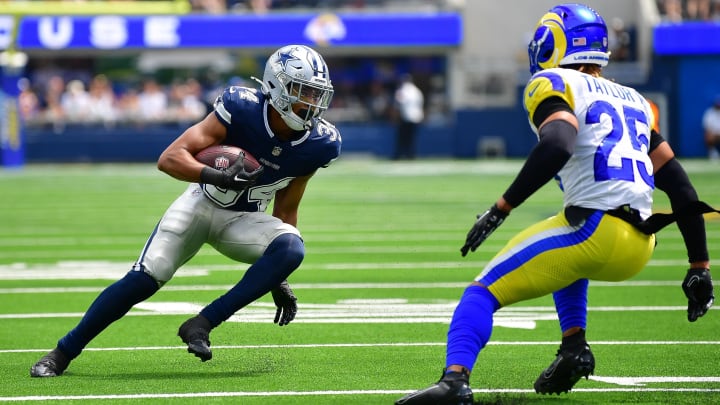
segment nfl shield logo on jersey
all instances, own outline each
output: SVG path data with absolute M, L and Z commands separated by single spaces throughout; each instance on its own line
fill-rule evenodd
M 281 154 L 282 150 L 282 148 L 278 146 L 275 146 L 271 152 L 273 156 L 279 156 Z
M 214 163 L 214 167 L 219 170 L 224 170 L 228 168 L 230 164 L 230 162 L 228 158 L 224 156 L 220 156 L 216 158 Z

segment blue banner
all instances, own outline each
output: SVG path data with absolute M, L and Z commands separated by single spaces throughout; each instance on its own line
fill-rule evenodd
M 325 13 L 314 14 L 221 15 L 145 16 L 73 16 L 24 17 L 20 23 L 16 47 L 22 51 L 80 49 L 97 50 L 135 49 L 218 48 L 278 47 L 291 43 L 321 46 L 342 47 L 458 47 L 462 40 L 462 17 L 457 13 L 397 14 L 393 13 L 371 14 L 364 13 L 344 14 Z M 0 28 L 0 47 L 7 31 Z
M 654 28 L 654 50 L 657 55 L 720 55 L 720 24 L 713 22 L 686 22 L 681 24 L 663 24 L 659 25 Z

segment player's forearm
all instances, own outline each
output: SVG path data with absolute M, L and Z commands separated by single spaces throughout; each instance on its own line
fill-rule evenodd
M 207 166 L 195 160 L 189 153 L 168 149 L 161 156 L 158 160 L 158 169 L 176 179 L 189 182 L 201 182 L 201 171 Z
M 655 175 L 655 184 L 657 188 L 663 191 L 667 194 L 674 212 L 679 212 L 690 203 L 698 200 L 698 196 L 696 191 L 685 171 L 678 161 L 674 157 L 660 168 Z M 678 218 L 677 225 L 681 232 L 688 254 L 689 262 L 705 262 L 709 260 L 704 219 L 702 215 L 694 215 L 696 216 Z

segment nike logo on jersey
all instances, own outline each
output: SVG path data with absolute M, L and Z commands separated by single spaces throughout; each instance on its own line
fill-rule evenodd
M 541 83 L 537 83 L 533 89 L 528 93 L 528 98 L 532 98 L 538 88 L 539 88 L 540 84 Z

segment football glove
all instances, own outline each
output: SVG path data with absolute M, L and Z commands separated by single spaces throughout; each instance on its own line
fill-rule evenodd
M 461 249 L 461 252 L 463 257 L 467 255 L 468 251 L 474 252 L 495 230 L 498 227 L 502 224 L 509 213 L 502 211 L 495 204 L 482 214 L 477 215 L 477 220 L 467 235 L 465 243 Z
M 253 186 L 265 168 L 260 166 L 252 172 L 246 172 L 244 161 L 244 156 L 239 156 L 233 165 L 224 170 L 220 170 L 207 166 L 202 169 L 201 176 L 201 182 L 207 184 L 211 184 L 220 188 L 238 191 L 242 191 Z
M 288 325 L 295 318 L 297 311 L 297 299 L 287 281 L 286 279 L 276 288 L 271 291 L 274 302 L 277 308 L 274 322 L 280 326 Z
M 682 288 L 688 300 L 688 321 L 693 322 L 704 315 L 713 304 L 714 300 L 712 279 L 708 269 L 690 268 L 687 273 L 682 283 Z

